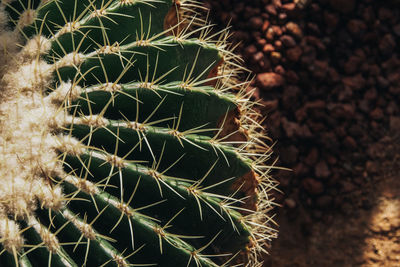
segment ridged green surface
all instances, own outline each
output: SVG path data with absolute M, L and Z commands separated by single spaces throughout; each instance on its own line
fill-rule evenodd
M 40 33 L 50 41 L 51 48 L 41 55 L 43 61 L 55 66 L 51 85 L 45 90 L 47 96 L 63 85 L 72 83 L 79 94 L 73 97 L 66 96 L 61 108 L 69 119 L 56 134 L 75 138 L 83 148 L 78 154 L 59 149 L 58 161 L 62 162 L 66 177 L 55 177 L 51 183 L 61 185 L 67 201 L 63 208 L 54 210 L 39 206 L 35 213 L 37 222 L 56 236 L 61 246 L 57 251 L 50 251 L 35 228 L 26 221 L 19 219 L 26 247 L 16 255 L 4 250 L 0 257 L 1 266 L 129 266 L 223 266 L 232 266 L 241 262 L 251 246 L 257 233 L 245 217 L 250 211 L 241 211 L 241 206 L 250 199 L 258 199 L 257 195 L 247 195 L 240 187 L 242 177 L 254 173 L 255 164 L 237 144 L 229 138 L 234 132 L 225 133 L 225 137 L 218 134 L 226 119 L 241 106 L 235 96 L 215 89 L 207 79 L 212 69 L 223 60 L 227 53 L 215 43 L 184 36 L 176 38 L 164 29 L 164 19 L 175 6 L 172 0 L 101 1 L 75 0 L 29 1 L 13 1 L 6 9 L 15 22 L 27 6 L 35 9 L 35 22 L 21 30 L 28 39 Z M 88 181 L 97 188 L 95 193 L 71 183 L 71 179 Z M 62 65 L 63 58 L 72 53 L 80 53 L 80 61 L 75 64 Z M 66 23 L 73 22 L 80 27 L 70 32 L 60 33 Z M 89 225 L 95 234 L 90 239 L 77 225 Z M 103 15 L 94 17 L 94 10 L 100 9 Z M 105 52 L 108 45 L 112 52 Z M 125 259 L 118 263 L 117 257 Z

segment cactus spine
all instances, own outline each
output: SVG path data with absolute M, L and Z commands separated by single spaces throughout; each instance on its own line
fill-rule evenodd
M 271 152 L 263 142 L 251 103 L 245 93 L 247 83 L 238 84 L 235 78 L 241 69 L 238 57 L 229 50 L 226 40 L 229 34 L 225 31 L 215 35 L 210 34 L 210 25 L 199 17 L 197 11 L 201 4 L 191 0 L 1 0 L 0 12 L 0 266 L 11 266 L 261 266 L 260 256 L 269 240 L 275 235 L 268 213 L 273 204 L 267 195 L 275 185 L 268 175 L 269 167 L 264 165 Z M 235 96 L 227 91 L 239 88 L 240 92 Z

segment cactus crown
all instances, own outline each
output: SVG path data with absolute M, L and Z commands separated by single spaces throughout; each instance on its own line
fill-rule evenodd
M 6 266 L 206 266 L 260 265 L 259 257 L 274 234 L 268 214 L 273 205 L 267 194 L 276 184 L 268 175 L 270 150 L 255 119 L 257 115 L 246 91 L 247 83 L 238 84 L 236 77 L 242 69 L 239 57 L 233 54 L 226 41 L 229 35 L 228 31 L 212 34 L 210 24 L 200 16 L 201 3 L 191 0 L 1 0 L 0 8 L 0 262 Z M 237 95 L 229 94 L 230 90 L 239 90 Z

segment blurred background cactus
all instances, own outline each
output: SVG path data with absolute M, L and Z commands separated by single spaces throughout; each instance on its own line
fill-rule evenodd
M 267 174 L 271 167 L 265 164 L 271 153 L 250 101 L 246 82 L 240 84 L 236 78 L 241 71 L 240 58 L 232 53 L 226 40 L 229 36 L 228 30 L 212 34 L 210 23 L 202 18 L 202 5 L 196 1 L 146 0 L 18 0 L 2 0 L 0 7 L 0 233 L 0 266 L 261 266 L 261 256 L 271 238 L 276 235 L 269 212 L 273 204 L 267 195 L 276 184 Z

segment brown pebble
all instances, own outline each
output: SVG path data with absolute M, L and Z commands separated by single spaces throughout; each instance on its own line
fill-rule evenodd
M 338 93 L 338 97 L 337 97 L 340 102 L 349 101 L 353 95 L 353 90 L 348 87 L 344 87 L 343 90 L 339 91 Z M 327 77 L 328 79 L 331 77 Z
M 335 68 L 330 67 L 328 70 L 328 74 L 330 81 L 337 83 L 338 82 L 341 80 L 341 77 Z
M 353 137 L 349 136 L 346 136 L 343 143 L 344 143 L 345 146 L 351 149 L 355 149 L 357 148 L 357 144 Z
M 249 20 L 249 24 L 251 28 L 255 29 L 259 29 L 263 26 L 263 22 L 264 23 L 262 18 L 260 17 L 253 17 Z
M 355 34 L 359 34 L 364 32 L 367 30 L 367 26 L 362 20 L 356 19 L 351 19 L 347 24 L 347 29 L 348 29 L 350 33 Z
M 265 9 L 268 13 L 274 16 L 276 16 L 278 14 L 276 8 L 273 4 L 270 4 L 266 6 Z
M 327 159 L 328 164 L 333 165 L 334 165 L 338 162 L 337 161 L 336 157 L 329 155 L 328 154 L 326 161 Z M 335 178 L 335 175 L 334 176 Z
M 379 48 L 382 53 L 382 54 L 387 55 L 391 54 L 394 50 L 396 46 L 396 42 L 394 37 L 390 34 L 386 34 L 381 40 L 379 43 Z
M 391 84 L 398 85 L 399 85 L 400 81 L 400 72 L 394 71 L 396 72 L 393 72 L 387 75 L 388 80 Z
M 288 22 L 285 26 L 288 31 L 294 36 L 299 39 L 301 39 L 303 37 L 303 33 L 302 30 L 299 25 L 293 22 Z
M 334 131 L 337 136 L 340 137 L 346 137 L 347 132 L 345 128 L 342 126 L 337 126 Z
M 287 18 L 288 17 L 286 13 L 280 13 L 278 17 L 281 22 L 284 22 Z
M 377 108 L 376 108 L 370 112 L 370 114 L 371 118 L 375 120 L 379 120 L 383 119 L 384 115 L 383 111 L 381 110 L 383 109 Z
M 246 57 L 250 57 L 255 53 L 257 52 L 257 47 L 254 45 L 251 45 L 247 46 L 244 50 L 244 54 Z
M 283 85 L 284 85 L 285 81 L 284 77 L 281 75 L 271 72 L 267 72 L 265 73 L 261 73 L 256 76 L 256 81 L 259 85 L 261 89 L 267 90 L 275 87 L 279 87 Z
M 286 11 L 292 11 L 296 9 L 296 3 L 288 3 L 283 5 L 282 4 L 282 9 Z
M 313 195 L 318 195 L 324 192 L 324 185 L 319 181 L 312 178 L 307 178 L 302 181 L 302 184 L 305 190 L 309 193 Z
M 272 0 L 273 5 L 274 5 L 279 8 L 282 6 L 282 1 L 280 0 Z
M 341 187 L 341 192 L 345 193 L 349 193 L 354 191 L 356 188 L 356 187 L 353 183 L 346 181 L 342 181 L 341 183 L 342 189 Z
M 287 72 L 286 70 L 286 76 L 285 74 L 286 82 L 292 84 L 297 84 L 299 80 L 299 77 L 296 72 L 292 70 L 288 70 Z
M 263 50 L 264 53 L 269 53 L 275 51 L 275 49 L 273 45 L 271 44 L 266 43 L 268 44 L 264 45 Z
M 380 75 L 381 70 L 380 69 L 378 65 L 376 64 L 371 64 L 370 63 L 369 68 L 368 70 L 370 75 L 372 76 L 376 76 Z
M 256 62 L 262 62 L 264 58 L 264 56 L 263 52 L 259 51 L 261 52 L 256 52 L 258 53 L 253 54 L 253 60 Z
M 326 50 L 326 46 L 325 46 L 320 38 L 313 36 L 308 35 L 308 36 L 305 37 L 305 41 L 309 44 L 322 51 L 324 51 Z
M 283 32 L 280 26 L 274 25 L 270 27 L 273 29 L 273 30 L 275 34 L 275 36 L 279 36 L 278 37 L 282 35 L 283 33 Z
M 309 167 L 304 164 L 300 162 L 301 163 L 296 164 L 293 168 L 293 172 L 298 176 L 305 175 L 309 172 Z
M 274 38 L 275 34 L 274 30 L 270 27 L 271 28 L 268 28 L 266 33 L 265 36 L 267 40 L 272 41 Z
M 398 116 L 391 116 L 389 120 L 390 130 L 391 131 L 398 134 L 400 131 L 400 117 Z
M 267 20 L 266 19 L 263 23 L 262 27 L 262 31 L 265 32 L 268 28 L 270 24 L 271 23 Z
M 291 198 L 286 198 L 288 199 L 285 199 L 284 203 L 288 208 L 293 209 L 297 206 L 297 205 L 296 201 Z
M 348 60 L 346 62 L 344 66 L 344 69 L 345 73 L 351 75 L 351 74 L 355 74 L 359 69 L 359 67 L 361 63 L 362 62 L 360 57 L 354 56 L 350 56 Z
M 397 104 L 396 105 L 395 101 L 390 101 L 385 110 L 386 114 L 391 115 L 399 114 L 399 108 Z M 400 133 L 400 129 L 399 127 L 399 131 Z
M 370 88 L 372 89 L 367 90 L 364 95 L 364 99 L 369 100 L 375 100 L 377 98 L 378 94 L 377 90 L 374 88 Z
M 398 36 L 400 36 L 400 24 L 396 24 L 398 25 L 393 26 L 393 32 Z
M 283 76 L 284 74 L 285 76 L 285 70 L 283 66 L 281 65 L 279 65 L 274 68 L 274 72 L 278 74 Z
M 374 161 L 367 161 L 365 166 L 365 170 L 366 169 L 368 173 L 372 174 L 376 174 L 379 173 L 379 166 L 378 162 Z
M 257 44 L 261 47 L 263 47 L 267 42 L 265 39 L 261 38 L 257 40 Z
M 312 65 L 310 65 L 311 70 L 314 76 L 315 77 L 319 79 L 323 79 L 326 77 L 328 69 L 328 62 L 326 61 L 319 60 L 315 60 Z
M 280 38 L 280 39 L 284 46 L 290 48 L 296 46 L 296 42 L 293 37 L 292 37 L 289 35 L 282 35 Z
M 385 151 L 386 146 L 384 144 L 378 143 L 373 143 L 368 145 L 367 154 L 370 158 L 374 159 L 381 158 L 385 157 L 386 153 L 386 149 Z
M 315 48 L 310 46 L 303 46 L 302 49 L 303 49 L 303 53 L 301 58 L 301 62 L 306 66 L 309 66 L 313 64 L 316 58 L 317 54 Z
M 284 107 L 288 109 L 295 107 L 299 102 L 301 92 L 299 87 L 298 86 L 288 85 L 290 86 L 285 86 L 285 89 L 284 89 L 281 101 L 283 106 Z
M 316 164 L 319 158 L 319 154 L 318 149 L 314 147 L 314 149 L 313 147 L 307 156 L 304 160 L 305 163 L 311 166 Z
M 299 132 L 301 127 L 300 126 L 299 124 L 295 122 L 289 121 L 285 118 L 283 118 L 282 121 L 282 128 L 284 129 L 285 133 L 288 138 L 292 138 L 296 136 Z
M 362 75 L 360 73 L 354 76 L 342 78 L 342 81 L 345 86 L 351 89 L 355 90 L 359 90 L 363 88 L 365 84 L 365 80 Z
M 282 57 L 281 53 L 279 52 L 273 51 L 275 52 L 271 52 L 271 59 L 276 65 L 279 61 L 280 63 L 280 61 Z
M 310 22 L 308 23 L 307 24 L 307 31 L 310 33 L 319 35 L 321 32 L 319 27 L 316 23 L 312 23 Z
M 286 55 L 289 60 L 293 62 L 297 62 L 300 58 L 302 54 L 302 50 L 301 47 L 297 46 L 291 48 L 286 51 Z
M 275 40 L 274 45 L 277 49 L 278 51 L 281 47 L 282 49 L 282 42 L 279 40 Z
M 329 177 L 331 174 L 331 172 L 327 164 L 324 160 L 320 160 L 315 167 L 315 176 L 319 178 L 325 179 Z
M 377 85 L 381 88 L 383 89 L 388 87 L 390 86 L 390 82 L 386 78 L 382 76 L 378 76 L 377 79 Z
M 294 0 L 294 4 L 295 3 L 297 8 L 302 9 L 303 9 L 308 6 L 311 2 L 311 0 Z

